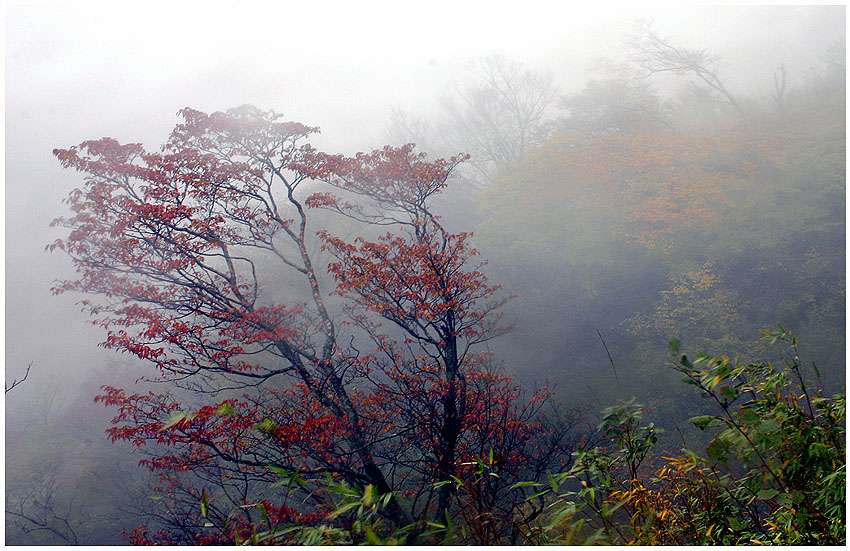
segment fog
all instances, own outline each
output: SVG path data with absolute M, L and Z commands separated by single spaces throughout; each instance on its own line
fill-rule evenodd
M 50 479 L 62 484 L 58 509 L 69 513 L 77 544 L 123 543 L 117 532 L 142 524 L 128 511 L 107 520 L 84 523 L 80 518 L 88 500 L 118 499 L 139 458 L 127 445 L 110 445 L 103 434 L 113 413 L 91 402 L 100 385 L 129 385 L 154 371 L 136 359 L 97 347 L 105 331 L 90 325 L 78 302 L 87 297 L 74 293 L 51 295 L 53 282 L 74 277 L 74 267 L 66 254 L 45 252 L 46 246 L 68 232 L 49 224 L 69 212 L 63 201 L 85 176 L 62 168 L 51 151 L 106 136 L 156 150 L 177 122 L 177 110 L 188 107 L 210 113 L 246 104 L 282 113 L 287 119 L 321 127 L 322 133 L 309 141 L 322 150 L 348 154 L 380 148 L 392 135 L 393 112 L 429 123 L 432 133 L 422 137 L 439 156 L 456 153 L 444 130 L 451 124 L 443 105 L 471 82 L 469 63 L 496 54 L 538 74 L 550 73 L 557 99 L 580 93 L 590 80 L 610 78 L 603 67 L 626 63 L 637 20 L 652 20 L 652 29 L 681 48 L 704 49 L 717 56 L 724 87 L 751 105 L 769 104 L 776 91 L 776 72 L 781 63 L 787 74 L 786 90 L 804 92 L 831 46 L 845 47 L 845 8 L 840 6 L 677 6 L 607 5 L 577 9 L 563 2 L 531 1 L 522 3 L 433 2 L 402 6 L 398 2 L 202 3 L 198 2 L 88 3 L 13 5 L 5 7 L 5 372 L 7 387 L 33 365 L 26 381 L 5 396 L 7 510 L 26 494 L 27 485 Z M 632 351 L 627 321 L 643 314 L 639 298 L 669 288 L 667 273 L 634 280 L 647 285 L 646 293 L 612 277 L 604 261 L 563 269 L 562 278 L 593 278 L 589 281 L 560 283 L 552 265 L 535 265 L 538 252 L 512 257 L 511 250 L 534 251 L 521 243 L 544 243 L 532 234 L 515 236 L 517 250 L 504 240 L 487 209 L 498 208 L 499 196 L 476 196 L 510 189 L 509 167 L 495 166 L 497 177 L 443 203 L 447 223 L 454 231 L 476 231 L 476 245 L 485 257 L 492 255 L 488 276 L 518 296 L 505 310 L 514 332 L 488 344 L 503 368 L 531 386 L 553 376 L 564 399 L 602 406 L 625 395 L 599 377 L 611 367 L 599 338 L 620 355 L 613 359 L 627 385 L 641 386 L 639 373 L 627 367 L 647 350 Z M 620 299 L 603 314 L 571 317 L 571 310 L 608 284 L 619 286 Z M 7 512 L 6 544 L 71 543 L 49 530 L 24 531 Z M 651 82 L 662 100 L 677 101 L 689 79 L 667 71 L 640 82 Z M 828 359 L 840 372 L 831 379 L 843 381 L 843 348 Z M 776 324 L 766 309 L 745 318 L 756 323 Z M 545 119 L 553 122 L 567 112 L 552 101 Z M 845 339 L 843 333 L 812 346 L 812 353 Z M 581 295 L 545 296 L 554 289 L 580 289 Z M 44 440 L 59 435 L 68 458 Z M 617 263 L 648 265 L 631 257 Z M 636 394 L 653 395 L 652 389 L 640 388 Z M 844 273 L 838 278 L 843 301 Z M 43 456 L 43 469 L 32 466 Z M 834 223 L 844 225 L 843 211 Z M 117 485 L 103 484 L 111 476 Z

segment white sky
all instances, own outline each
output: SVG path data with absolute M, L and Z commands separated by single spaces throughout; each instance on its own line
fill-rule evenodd
M 615 3 L 550 1 L 370 1 L 188 2 L 173 1 L 5 3 L 5 60 L 6 338 L 7 378 L 11 380 L 30 360 L 51 374 L 83 362 L 100 332 L 84 327 L 73 297 L 50 298 L 47 291 L 53 278 L 70 275 L 70 263 L 63 256 L 43 253 L 44 246 L 60 235 L 47 225 L 65 211 L 60 199 L 81 182 L 78 175 L 61 170 L 50 151 L 104 135 L 157 147 L 176 122 L 176 111 L 184 106 L 210 111 L 251 103 L 323 129 L 322 146 L 347 152 L 378 147 L 392 106 L 425 115 L 454 79 L 461 79 L 465 62 L 495 51 L 539 69 L 551 69 L 564 92 L 579 90 L 595 57 L 616 55 L 637 17 L 654 17 L 659 34 L 672 36 L 676 44 L 708 48 L 724 57 L 731 89 L 770 93 L 774 68 L 784 60 L 791 80 L 801 77 L 812 59 L 845 34 L 844 7 L 687 7 L 680 4 L 630 5 Z

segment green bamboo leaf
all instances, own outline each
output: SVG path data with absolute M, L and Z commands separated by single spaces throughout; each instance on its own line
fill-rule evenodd
M 545 528 L 547 530 L 552 530 L 557 527 L 566 519 L 570 518 L 575 515 L 576 511 L 575 503 L 567 503 L 564 507 L 560 508 L 557 512 L 553 514 L 549 523 Z
M 286 470 L 281 467 L 273 465 L 267 465 L 266 467 L 267 469 L 280 475 L 287 478 L 291 476 L 291 474 Z
M 383 545 L 384 542 L 381 541 L 374 532 L 370 526 L 367 525 L 363 527 L 364 532 L 367 542 L 373 545 Z
M 339 507 L 329 514 L 327 518 L 330 520 L 332 520 L 347 512 L 356 507 L 360 506 L 360 503 L 356 502 L 351 502 L 353 503 L 348 503 L 343 505 Z
M 537 482 L 531 481 L 525 481 L 521 482 L 518 482 L 511 486 L 511 489 L 515 489 L 517 488 L 533 486 L 535 487 L 542 486 L 542 484 Z
M 365 487 L 362 501 L 365 506 L 370 506 L 374 503 L 376 491 L 375 493 L 375 486 L 370 484 Z
M 359 497 L 359 493 L 355 490 L 344 485 L 339 485 L 332 487 L 328 488 L 328 491 L 339 494 L 349 496 Z
M 447 527 L 446 526 L 432 521 L 426 521 L 426 525 L 443 530 Z
M 547 473 L 548 480 L 551 487 L 552 487 L 553 491 L 557 492 L 559 488 L 558 482 L 557 481 L 551 474 Z
M 532 500 L 547 494 L 551 492 L 551 489 L 548 489 L 548 488 L 541 491 L 528 496 L 527 500 Z

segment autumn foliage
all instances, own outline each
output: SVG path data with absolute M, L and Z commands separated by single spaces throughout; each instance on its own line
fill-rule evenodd
M 129 535 L 136 542 L 228 543 L 286 521 L 310 525 L 326 515 L 330 504 L 308 488 L 315 480 L 391 495 L 381 515 L 389 528 L 444 515 L 457 507 L 458 486 L 438 483 L 464 476 L 463 462 L 489 453 L 501 478 L 478 497 L 509 517 L 523 495 L 511 483 L 567 462 L 566 431 L 544 431 L 545 388 L 527 397 L 508 376 L 492 373 L 489 358 L 473 348 L 502 331 L 498 309 L 505 299 L 483 274 L 469 234 L 448 232 L 430 206 L 464 156 L 430 162 L 410 145 L 351 157 L 320 152 L 304 141 L 318 129 L 282 120 L 279 115 L 246 106 L 213 115 L 184 108 L 181 122 L 159 152 L 105 138 L 54 152 L 63 166 L 84 173 L 86 183 L 67 198 L 72 214 L 55 222 L 70 233 L 49 247 L 70 254 L 80 277 L 57 284 L 55 293 L 82 292 L 84 305 L 107 334 L 102 346 L 154 363 L 170 391 L 135 393 L 105 386 L 99 400 L 117 411 L 109 436 L 144 449 L 143 464 L 161 474 L 163 500 L 156 529 L 143 527 Z M 316 227 L 313 221 L 317 208 L 336 214 L 333 227 Z M 297 477 L 300 500 L 278 485 L 286 472 Z M 364 234 L 351 240 L 334 234 L 345 223 Z

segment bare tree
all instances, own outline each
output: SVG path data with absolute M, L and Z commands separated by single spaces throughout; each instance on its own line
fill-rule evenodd
M 456 88 L 452 96 L 443 98 L 442 104 L 449 119 L 443 133 L 452 148 L 469 152 L 471 156 L 471 166 L 476 170 L 479 183 L 485 185 L 491 183 L 497 169 L 503 164 L 521 160 L 525 150 L 539 141 L 541 124 L 547 109 L 556 97 L 552 74 L 536 72 L 524 67 L 522 63 L 508 59 L 500 55 L 490 55 L 470 63 L 467 67 L 471 77 L 465 84 Z
M 387 143 L 415 143 L 418 150 L 426 152 L 431 156 L 439 156 L 445 154 L 444 148 L 435 143 L 436 130 L 430 121 L 422 117 L 416 117 L 397 107 L 392 109 L 390 116 L 390 121 L 384 132 L 384 137 Z
M 28 489 L 24 495 L 16 500 L 12 500 L 7 493 L 6 497 L 5 512 L 12 519 L 12 524 L 24 534 L 47 533 L 51 540 L 71 545 L 78 545 L 79 541 L 77 532 L 82 521 L 71 517 L 74 510 L 73 498 L 64 506 L 57 502 L 57 496 L 58 485 L 53 477 L 42 481 L 38 484 Z
M 660 37 L 652 28 L 652 22 L 640 20 L 636 34 L 632 37 L 630 59 L 643 73 L 644 78 L 659 73 L 668 72 L 678 76 L 693 76 L 700 80 L 712 93 L 705 96 L 712 101 L 732 106 L 739 115 L 744 115 L 738 100 L 727 88 L 720 76 L 721 59 L 717 56 L 709 53 L 706 49 L 698 50 L 674 46 L 669 37 Z

